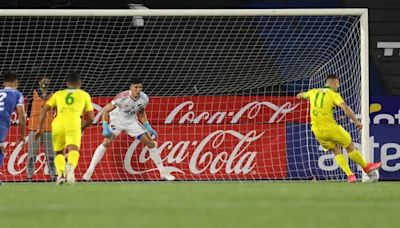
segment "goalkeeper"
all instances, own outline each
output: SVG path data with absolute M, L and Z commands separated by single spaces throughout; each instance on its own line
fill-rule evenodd
M 151 127 L 146 115 L 145 108 L 149 101 L 148 97 L 142 90 L 142 81 L 139 79 L 133 79 L 130 83 L 130 89 L 126 91 L 119 93 L 111 103 L 108 103 L 103 110 L 102 117 L 103 122 L 102 123 L 104 140 L 96 149 L 89 167 L 83 176 L 83 180 L 88 181 L 90 180 L 95 168 L 100 161 L 113 140 L 124 130 L 129 136 L 138 138 L 143 144 L 149 148 L 150 156 L 154 162 L 160 174 L 161 179 L 172 181 L 176 178 L 166 171 L 164 167 L 159 153 L 156 146 L 156 142 L 150 137 L 152 136 L 157 137 L 155 130 Z M 110 115 L 110 123 L 108 123 L 108 118 Z
M 350 167 L 339 146 L 346 148 L 349 158 L 357 164 L 360 165 L 367 174 L 371 173 L 372 171 L 380 168 L 381 163 L 367 163 L 361 156 L 361 155 L 352 142 L 351 136 L 343 127 L 335 122 L 333 112 L 335 107 L 339 106 L 344 112 L 355 124 L 359 130 L 363 127 L 354 114 L 350 107 L 348 107 L 341 96 L 337 91 L 340 84 L 338 76 L 333 74 L 327 76 L 325 87 L 312 89 L 306 92 L 301 92 L 297 94 L 297 98 L 304 99 L 308 99 L 310 102 L 311 129 L 319 143 L 327 150 L 331 150 L 335 155 L 335 160 L 341 169 L 344 171 L 347 176 L 349 183 L 356 183 L 356 178 Z

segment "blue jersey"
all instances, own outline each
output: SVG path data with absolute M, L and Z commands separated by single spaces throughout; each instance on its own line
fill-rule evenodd
M 0 89 L 0 143 L 3 142 L 8 132 L 10 124 L 10 120 L 11 114 L 15 111 L 17 106 L 20 105 L 24 105 L 24 99 L 22 93 L 17 90 L 12 88 L 7 87 L 3 89 Z

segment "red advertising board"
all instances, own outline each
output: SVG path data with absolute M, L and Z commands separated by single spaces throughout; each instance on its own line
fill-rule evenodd
M 287 170 L 285 122 L 302 122 L 306 120 L 307 112 L 306 105 L 290 97 L 242 97 L 223 96 L 219 97 L 177 97 L 151 98 L 149 105 L 146 109 L 151 123 L 158 133 L 158 146 L 164 165 L 177 179 L 192 180 L 247 179 L 281 179 L 285 177 Z M 139 141 L 122 134 L 115 140 L 98 166 L 93 176 L 93 180 L 155 180 L 159 179 L 158 171 L 150 157 L 148 148 L 144 148 Z M 21 146 L 16 141 L 18 137 L 16 126 L 12 125 L 6 145 L 7 151 L 5 165 L 1 170 L 1 179 L 8 181 L 26 180 L 26 171 L 27 145 Z M 80 161 L 76 173 L 77 179 L 80 179 L 88 166 L 96 147 L 102 142 L 101 126 L 95 124 L 85 131 L 82 140 Z M 42 149 L 38 156 L 34 179 L 39 180 L 48 179 L 44 154 Z M 98 121 L 101 109 L 111 98 L 94 98 L 94 102 Z

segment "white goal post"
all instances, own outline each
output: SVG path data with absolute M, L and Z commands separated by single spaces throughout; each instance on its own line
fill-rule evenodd
M 369 143 L 369 96 L 368 9 L 295 9 L 193 10 L 8 10 L 0 9 L 0 53 L 3 57 L 0 70 L 15 70 L 20 76 L 20 89 L 28 100 L 36 86 L 38 79 L 45 75 L 50 78 L 52 91 L 63 88 L 67 72 L 78 71 L 84 76 L 83 88 L 93 95 L 98 120 L 102 107 L 118 93 L 129 88 L 129 79 L 136 76 L 144 79 L 144 92 L 149 95 L 151 105 L 146 110 L 153 127 L 160 131 L 159 144 L 164 163 L 181 180 L 287 180 L 310 179 L 344 180 L 343 174 L 318 156 L 322 154 L 309 130 L 307 104 L 294 101 L 293 95 L 297 92 L 322 85 L 324 78 L 328 73 L 338 73 L 343 83 L 343 96 L 353 110 L 361 117 L 363 128 L 360 135 L 352 124 L 337 113 L 338 120 L 352 135 L 356 142 L 362 145 L 361 151 L 367 162 L 374 158 Z M 158 175 L 146 151 L 125 134 L 107 153 L 97 170 L 94 179 L 104 181 L 158 180 Z M 27 146 L 19 147 L 15 140 L 18 132 L 14 124 L 6 141 L 8 146 L 5 165 L 2 169 L 5 181 L 26 181 Z M 101 128 L 98 121 L 87 131 L 82 139 L 81 159 L 77 175 L 79 180 L 89 164 L 95 148 L 102 141 Z M 48 170 L 43 154 L 38 154 L 34 180 L 46 181 Z M 144 26 L 134 26 L 132 21 L 136 15 L 144 18 Z M 202 142 L 213 134 L 214 145 L 204 145 L 203 150 L 199 149 Z M 329 167 L 321 171 L 316 165 Z

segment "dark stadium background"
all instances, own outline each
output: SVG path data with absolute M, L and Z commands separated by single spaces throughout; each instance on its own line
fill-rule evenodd
M 38 8 L 47 9 L 60 9 L 64 8 L 85 9 L 121 9 L 128 8 L 128 3 L 142 4 L 151 9 L 208 9 L 222 9 L 267 8 L 327 8 L 358 7 L 369 8 L 370 24 L 370 96 L 400 96 L 400 49 L 394 49 L 393 56 L 383 56 L 383 48 L 377 48 L 377 42 L 400 42 L 400 1 L 392 0 L 383 0 L 379 1 L 371 0 L 305 0 L 301 1 L 293 0 L 268 0 L 264 1 L 258 0 L 233 0 L 227 1 L 177 0 L 162 1 L 148 0 L 43 0 L 2 0 L 0 3 L 0 8 L 17 8 L 21 9 L 25 8 L 30 9 Z

